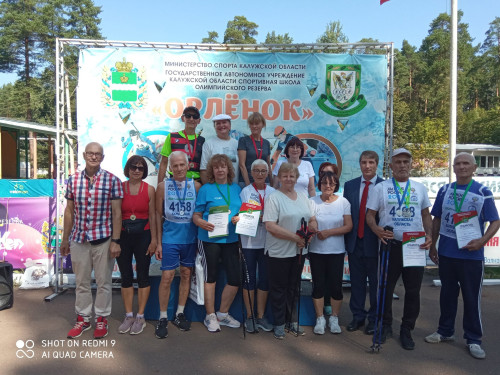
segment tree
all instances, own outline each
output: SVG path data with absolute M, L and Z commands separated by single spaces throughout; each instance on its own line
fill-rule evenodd
M 411 143 L 406 146 L 412 152 L 413 158 L 413 168 L 412 175 L 431 176 L 440 175 L 439 168 L 446 168 L 448 159 L 448 149 L 445 147 L 448 143 L 448 129 L 446 124 L 443 120 L 437 119 L 425 118 L 423 121 L 419 121 L 416 125 L 410 132 Z
M 497 104 L 500 96 L 500 17 L 496 17 L 490 24 L 490 27 L 486 33 L 486 37 L 484 42 L 481 47 L 481 52 L 483 52 L 484 56 L 489 57 L 492 64 L 492 70 L 493 80 L 495 95 L 497 99 Z
M 334 21 L 327 24 L 325 32 L 317 39 L 317 43 L 348 43 L 348 37 L 343 33 L 342 28 L 340 21 Z
M 259 34 L 257 30 L 258 26 L 256 23 L 249 21 L 243 16 L 235 16 L 233 20 L 228 22 L 226 30 L 224 34 L 224 38 L 223 43 L 232 44 L 255 44 L 257 40 L 253 37 Z
M 292 44 L 293 42 L 293 38 L 288 35 L 290 34 L 286 33 L 284 35 L 278 34 L 276 34 L 274 30 L 270 33 L 267 33 L 266 38 L 264 42 L 264 44 Z
M 100 22 L 99 15 L 102 8 L 94 6 L 93 0 L 47 0 L 43 1 L 29 0 L 8 0 L 0 3 L 0 71 L 7 72 L 16 72 L 23 83 L 25 96 L 22 102 L 25 107 L 23 118 L 29 121 L 39 121 L 34 116 L 32 106 L 32 96 L 37 88 L 32 79 L 41 77 L 46 68 L 53 73 L 49 80 L 44 80 L 44 85 L 49 82 L 53 92 L 53 86 L 55 70 L 54 59 L 55 41 L 56 37 L 97 39 L 102 38 L 98 26 Z M 69 53 L 64 56 L 68 66 L 76 72 L 77 64 L 77 53 L 76 48 L 73 54 Z M 20 88 L 14 86 L 15 90 Z
M 208 33 L 208 37 L 203 38 L 201 42 L 202 43 L 211 44 L 215 44 L 220 43 L 216 40 L 219 36 L 217 32 L 213 31 L 209 31 Z

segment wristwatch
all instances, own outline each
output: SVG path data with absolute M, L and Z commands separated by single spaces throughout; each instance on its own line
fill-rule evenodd
M 117 243 L 115 244 L 120 244 L 120 239 L 113 239 L 112 237 L 111 242 Z

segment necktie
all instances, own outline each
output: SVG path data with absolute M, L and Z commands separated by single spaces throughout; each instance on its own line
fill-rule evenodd
M 363 239 L 364 235 L 365 218 L 366 212 L 366 206 L 368 194 L 369 186 L 372 183 L 369 181 L 364 181 L 365 185 L 362 195 L 361 201 L 360 204 L 359 221 L 358 230 L 358 237 Z

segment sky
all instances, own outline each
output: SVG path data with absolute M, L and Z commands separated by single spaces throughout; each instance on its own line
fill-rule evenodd
M 441 13 L 450 13 L 451 0 L 391 0 L 380 6 L 378 0 L 336 0 L 311 2 L 303 0 L 211 0 L 170 1 L 144 0 L 140 2 L 129 0 L 94 0 L 95 4 L 102 7 L 101 18 L 101 33 L 107 40 L 183 43 L 198 43 L 212 31 L 217 31 L 221 42 L 228 22 L 236 16 L 243 16 L 258 25 L 257 43 L 264 42 L 267 33 L 274 31 L 278 34 L 288 33 L 293 39 L 294 43 L 312 43 L 325 32 L 327 25 L 332 21 L 340 21 L 350 42 L 356 42 L 363 38 L 372 38 L 382 42 L 394 42 L 395 48 L 401 48 L 404 38 L 411 44 L 419 48 L 423 39 L 428 35 L 430 23 Z M 482 43 L 490 24 L 496 17 L 500 17 L 500 0 L 458 0 L 458 8 L 464 12 L 462 22 L 469 24 L 469 32 L 474 40 L 474 44 Z M 16 80 L 15 74 L 0 73 L 0 85 Z

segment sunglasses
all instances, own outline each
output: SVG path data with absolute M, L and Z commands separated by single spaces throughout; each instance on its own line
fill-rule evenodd
M 200 115 L 194 114 L 184 114 L 183 116 L 188 119 L 192 119 L 191 118 L 196 120 L 199 119 L 200 119 Z
M 130 165 L 130 170 L 133 171 L 142 171 L 140 172 L 144 171 L 144 166 L 142 166 L 132 165 L 131 167 Z

